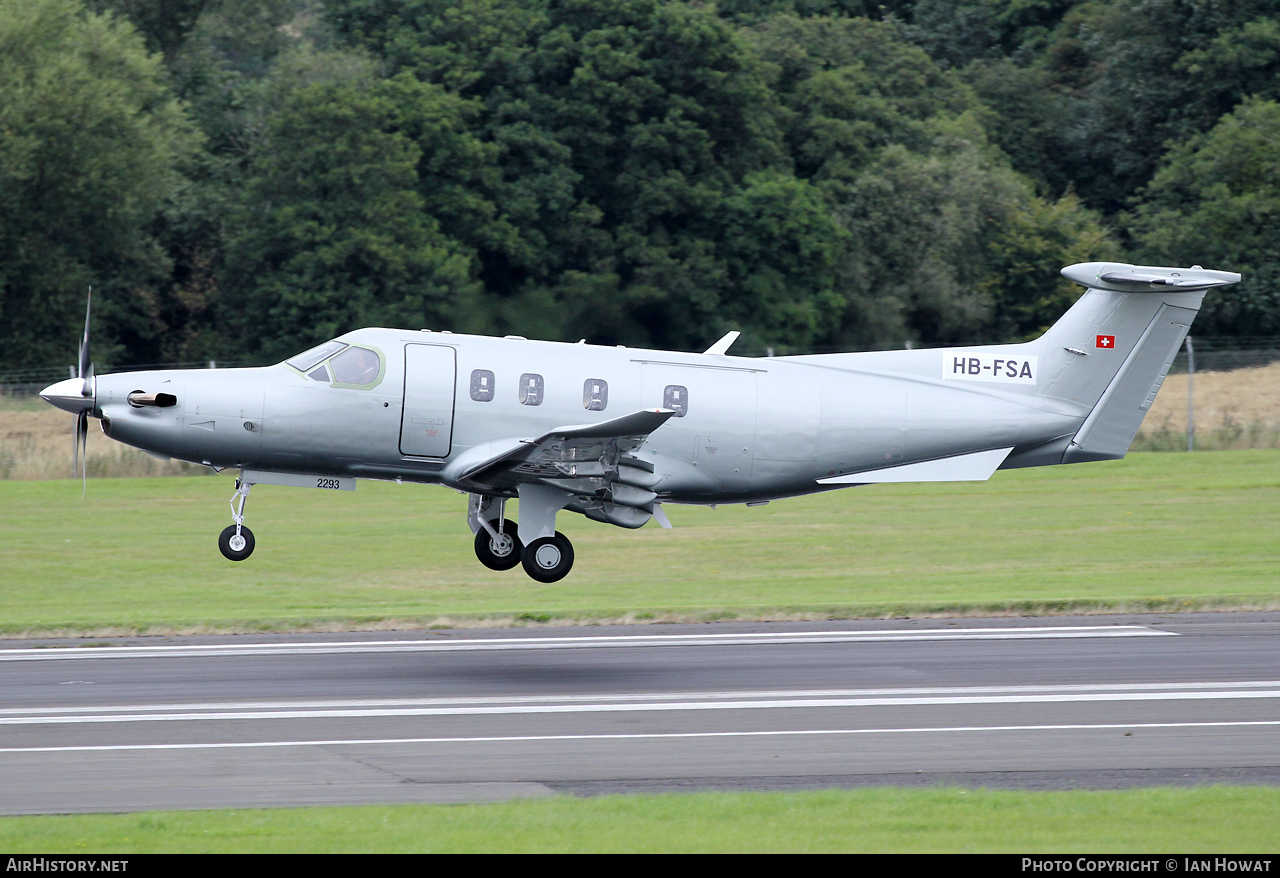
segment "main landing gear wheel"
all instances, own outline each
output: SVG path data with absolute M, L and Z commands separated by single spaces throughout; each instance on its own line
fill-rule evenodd
M 241 525 L 237 534 L 237 525 L 230 525 L 221 532 L 219 539 L 219 549 L 226 558 L 233 561 L 241 561 L 247 559 L 253 552 L 255 545 L 255 540 L 252 532 L 248 527 Z
M 565 577 L 573 566 L 574 554 L 571 542 L 558 531 L 554 536 L 535 540 L 524 548 L 521 559 L 525 571 L 532 578 L 540 582 L 547 583 L 555 582 Z
M 500 532 L 500 540 L 495 540 L 483 526 L 476 534 L 474 546 L 476 556 L 483 565 L 493 570 L 502 571 L 512 569 L 520 564 L 524 546 L 518 538 L 517 524 L 509 519 L 505 519 Z

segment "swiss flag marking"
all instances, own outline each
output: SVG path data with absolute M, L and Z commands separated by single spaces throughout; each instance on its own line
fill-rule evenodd
M 1096 335 L 1095 348 L 1103 348 L 1110 349 L 1115 347 L 1115 335 Z

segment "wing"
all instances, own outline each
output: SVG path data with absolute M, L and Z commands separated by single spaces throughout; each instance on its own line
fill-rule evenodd
M 447 466 L 442 474 L 447 483 L 466 491 L 489 494 L 510 492 L 522 483 L 549 484 L 575 494 L 596 494 L 614 481 L 636 482 L 645 480 L 636 470 L 651 474 L 652 467 L 645 468 L 639 460 L 624 459 L 627 453 L 639 447 L 652 432 L 663 425 L 676 412 L 666 409 L 647 409 L 599 423 L 558 427 L 536 438 L 498 440 L 473 447 Z M 617 479 L 620 465 L 626 471 L 622 480 Z

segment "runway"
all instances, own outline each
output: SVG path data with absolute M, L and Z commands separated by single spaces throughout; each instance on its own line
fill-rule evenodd
M 1280 614 L 1204 614 L 1174 616 L 690 625 L 317 635 L 0 642 L 0 814 L 295 805 L 486 801 L 525 796 L 695 789 L 784 789 L 873 784 L 959 784 L 1036 789 L 1211 782 L 1280 784 Z

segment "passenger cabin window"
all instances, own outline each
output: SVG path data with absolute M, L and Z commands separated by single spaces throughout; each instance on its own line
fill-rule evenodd
M 543 402 L 544 388 L 543 376 L 533 373 L 525 373 L 520 376 L 519 393 L 519 402 L 524 405 L 537 406 Z
M 493 371 L 477 369 L 472 371 L 470 383 L 470 395 L 472 400 L 483 402 L 493 401 L 494 397 L 495 377 Z
M 382 370 L 379 355 L 372 350 L 361 347 L 351 347 L 329 360 L 329 366 L 336 384 L 361 386 L 372 384 L 377 380 Z
M 674 417 L 683 417 L 687 414 L 688 404 L 688 392 L 686 386 L 676 385 L 667 385 L 664 390 L 663 407 L 675 411 Z
M 584 408 L 590 411 L 604 411 L 608 401 L 608 387 L 607 382 L 601 379 L 587 379 L 584 383 L 584 393 L 583 400 Z

